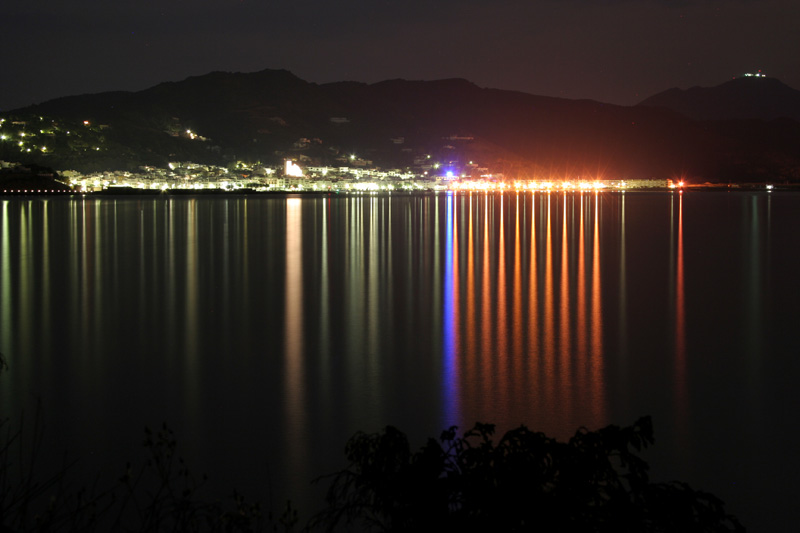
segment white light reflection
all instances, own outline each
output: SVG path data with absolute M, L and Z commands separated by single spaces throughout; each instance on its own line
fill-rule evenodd
M 306 397 L 303 385 L 304 378 L 303 355 L 303 298 L 302 275 L 302 200 L 298 198 L 286 198 L 286 242 L 285 265 L 285 308 L 284 341 L 285 373 L 285 399 L 287 426 L 286 445 L 293 467 L 304 473 L 303 458 L 307 457 L 306 420 Z M 292 487 L 296 490 L 303 490 L 299 487 Z

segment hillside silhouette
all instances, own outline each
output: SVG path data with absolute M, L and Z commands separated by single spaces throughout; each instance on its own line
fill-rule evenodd
M 685 90 L 673 88 L 650 97 L 641 102 L 639 106 L 658 106 L 670 109 L 697 120 L 745 120 L 752 119 L 761 120 L 790 119 L 800 122 L 800 92 L 773 78 L 750 76 L 734 79 L 714 87 L 695 87 Z
M 309 164 L 338 166 L 352 154 L 383 167 L 411 168 L 425 154 L 463 169 L 472 160 L 476 165 L 515 178 L 585 177 L 614 178 L 685 178 L 702 181 L 800 181 L 800 122 L 794 118 L 792 98 L 770 101 L 759 108 L 786 109 L 786 113 L 765 113 L 765 117 L 783 115 L 790 117 L 771 120 L 746 116 L 712 120 L 688 112 L 675 102 L 674 89 L 631 108 L 587 100 L 569 100 L 480 87 L 464 79 L 429 81 L 390 80 L 372 84 L 349 82 L 318 84 L 306 82 L 286 70 L 266 70 L 247 74 L 216 72 L 135 92 L 113 92 L 60 98 L 5 114 L 10 117 L 50 117 L 57 121 L 103 125 L 103 139 L 109 149 L 101 154 L 59 151 L 28 156 L 31 162 L 59 168 L 59 162 L 92 166 L 92 158 L 102 158 L 105 165 L 163 164 L 170 159 L 222 163 L 239 159 L 278 164 L 285 158 L 301 158 Z M 744 99 L 750 86 L 738 83 L 717 88 L 739 96 L 731 100 Z M 797 92 L 773 80 L 760 80 L 790 95 Z M 2 156 L 8 159 L 14 152 L 5 147 Z

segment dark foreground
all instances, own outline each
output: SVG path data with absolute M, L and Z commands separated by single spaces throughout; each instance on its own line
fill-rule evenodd
M 566 444 L 521 426 L 493 442 L 494 425 L 480 424 L 458 437 L 455 426 L 443 432 L 439 440 L 431 438 L 419 451 L 412 452 L 405 434 L 391 426 L 376 434 L 356 433 L 344 448 L 350 465 L 342 471 L 316 480 L 328 484 L 327 506 L 302 527 L 290 502 L 279 512 L 248 502 L 236 491 L 225 501 L 204 498 L 205 477 L 197 478 L 178 455 L 175 437 L 166 426 L 156 433 L 145 429 L 146 460 L 140 465 L 127 464 L 118 479 L 107 488 L 88 487 L 74 488 L 71 467 L 41 477 L 35 467 L 42 432 L 37 424 L 26 435 L 21 424 L 13 428 L 7 418 L 0 422 L 4 440 L 0 444 L 0 532 L 52 531 L 283 531 L 302 530 L 417 531 L 421 530 L 578 531 L 684 532 L 745 531 L 736 518 L 725 513 L 722 501 L 710 494 L 695 490 L 681 482 L 653 483 L 648 480 L 648 466 L 636 453 L 653 443 L 651 419 L 645 416 L 628 427 L 609 426 L 594 432 L 580 429 Z

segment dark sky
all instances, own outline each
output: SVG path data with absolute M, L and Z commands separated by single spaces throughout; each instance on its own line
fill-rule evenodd
M 714 86 L 744 72 L 760 70 L 800 89 L 800 0 L 242 0 L 4 0 L 0 12 L 0 111 L 61 96 L 111 90 L 140 90 L 164 81 L 176 81 L 216 70 L 246 72 L 284 67 L 305 80 L 320 83 L 345 80 L 373 82 L 394 78 L 429 80 L 461 76 L 482 86 L 577 99 L 588 98 L 627 106 L 670 87 Z

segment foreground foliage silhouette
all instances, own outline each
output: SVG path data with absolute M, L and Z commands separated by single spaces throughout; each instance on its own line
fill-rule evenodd
M 248 503 L 235 489 L 229 501 L 207 500 L 201 494 L 207 478 L 194 476 L 176 452 L 177 443 L 172 432 L 165 424 L 157 433 L 146 428 L 143 444 L 148 454 L 148 459 L 138 466 L 128 464 L 125 471 L 116 481 L 105 488 L 89 487 L 74 488 L 69 480 L 76 463 L 66 464 L 61 470 L 44 478 L 37 475 L 35 464 L 41 438 L 41 428 L 37 425 L 30 440 L 38 446 L 32 450 L 23 440 L 23 430 L 6 427 L 8 420 L 0 420 L 0 430 L 6 429 L 5 440 L 0 446 L 0 532 L 105 531 L 251 532 L 258 531 L 291 531 L 297 521 L 297 514 L 288 502 L 285 512 L 279 517 L 268 511 L 263 511 L 259 503 Z
M 745 530 L 735 518 L 725 513 L 722 502 L 711 494 L 694 490 L 684 483 L 650 483 L 646 464 L 636 453 L 654 442 L 650 417 L 641 418 L 628 428 L 611 426 L 592 432 L 581 429 L 565 444 L 523 427 L 507 432 L 495 445 L 493 424 L 478 424 L 458 438 L 455 426 L 443 432 L 439 440 L 431 439 L 417 452 L 412 453 L 406 435 L 391 426 L 376 434 L 356 433 L 345 446 L 350 467 L 323 479 L 330 480 L 326 508 L 311 519 L 308 529 L 406 531 L 456 530 L 521 531 L 707 532 Z M 41 479 L 36 470 L 36 457 L 41 451 L 42 429 L 37 415 L 31 438 L 25 440 L 22 422 L 16 430 L 0 417 L 0 532 L 47 531 L 291 531 L 297 527 L 298 516 L 289 503 L 279 518 L 234 492 L 232 502 L 207 501 L 200 494 L 206 478 L 196 479 L 176 452 L 176 440 L 166 424 L 158 433 L 146 429 L 143 444 L 149 457 L 142 466 L 128 465 L 123 475 L 107 489 L 72 488 L 68 478 L 75 464 L 66 464 L 60 471 Z M 8 367 L 0 353 L 0 375 Z
M 75 487 L 75 482 L 77 461 L 67 461 L 55 472 L 39 473 L 39 460 L 44 456 L 42 415 L 38 409 L 31 428 L 26 428 L 24 415 L 16 425 L 0 414 L 0 533 L 20 532 L 161 531 L 194 532 L 219 532 L 292 531 L 297 522 L 297 513 L 288 502 L 282 514 L 275 513 L 257 503 L 249 503 L 236 490 L 226 501 L 204 498 L 205 476 L 196 477 L 177 453 L 177 442 L 172 431 L 164 424 L 158 432 L 145 428 L 143 443 L 147 458 L 142 462 L 128 463 L 122 475 L 101 487 L 97 485 Z M 9 367 L 0 352 L 0 376 Z
M 439 441 L 431 439 L 417 452 L 412 453 L 406 435 L 392 426 L 377 434 L 358 433 L 347 443 L 346 454 L 351 466 L 333 475 L 327 497 L 328 507 L 312 520 L 312 526 L 333 530 L 341 528 L 388 531 L 454 530 L 517 531 L 580 531 L 681 532 L 745 531 L 736 518 L 724 512 L 723 503 L 711 494 L 694 490 L 683 482 L 651 483 L 647 475 L 648 465 L 635 453 L 654 443 L 650 417 L 642 417 L 629 427 L 610 426 L 596 431 L 579 430 L 566 444 L 522 427 L 507 432 L 496 444 L 493 440 L 495 425 L 480 423 L 459 438 L 455 426 L 442 433 Z

